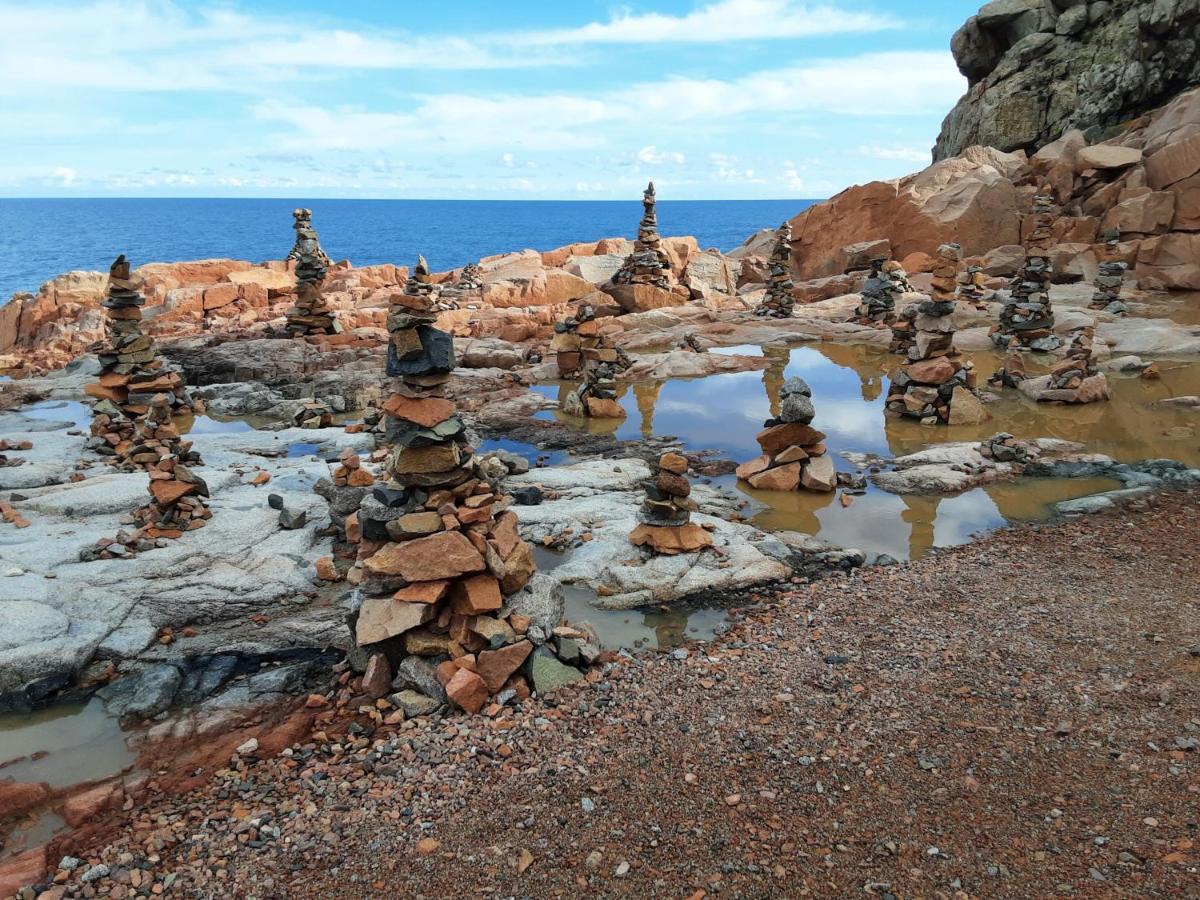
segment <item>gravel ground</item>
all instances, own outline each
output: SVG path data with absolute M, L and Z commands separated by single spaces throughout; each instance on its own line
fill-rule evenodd
M 729 897 L 891 895 L 897 897 L 1196 896 L 1200 887 L 1200 556 L 1196 555 L 1200 494 L 1164 494 L 1119 511 L 1074 522 L 1009 530 L 909 565 L 870 569 L 804 586 L 742 609 L 729 632 L 711 644 L 636 660 L 623 658 L 546 702 L 487 716 L 412 720 L 356 735 L 342 722 L 278 759 L 237 758 L 198 791 L 120 813 L 107 844 L 87 851 L 53 896 L 132 896 L 156 890 L 183 897 L 541 896 Z M 81 881 L 99 863 L 109 874 Z

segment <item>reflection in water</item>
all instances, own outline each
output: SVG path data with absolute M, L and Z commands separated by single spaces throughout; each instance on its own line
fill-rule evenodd
M 582 586 L 564 585 L 566 621 L 579 625 L 586 624 L 595 632 L 604 650 L 650 646 L 669 648 L 678 646 L 686 640 L 711 639 L 727 618 L 725 611 L 718 608 L 699 607 L 617 611 L 600 609 L 593 605 L 596 595 L 594 591 Z M 535 546 L 534 555 L 539 571 L 553 570 L 564 561 L 566 554 Z
M 1111 402 L 1079 406 L 1037 404 L 1015 391 L 1003 391 L 987 407 L 994 418 L 980 425 L 930 428 L 913 420 L 884 418 L 883 401 L 888 374 L 897 367 L 899 358 L 882 349 L 852 344 L 825 343 L 787 349 L 763 347 L 774 364 L 764 372 L 734 373 L 637 385 L 621 401 L 629 416 L 608 426 L 618 438 L 635 439 L 652 434 L 677 436 L 689 450 L 715 450 L 738 462 L 759 454 L 755 437 L 764 420 L 777 413 L 779 387 L 786 377 L 801 376 L 812 386 L 817 416 L 813 424 L 823 431 L 838 470 L 855 470 L 839 453 L 846 451 L 892 457 L 911 453 L 939 442 L 978 440 L 1004 430 L 1022 438 L 1053 437 L 1083 443 L 1087 449 L 1125 462 L 1166 457 L 1200 467 L 1199 418 L 1190 410 L 1153 405 L 1166 397 L 1200 394 L 1200 363 L 1161 361 L 1162 379 L 1151 381 L 1110 372 Z M 1028 479 L 1017 483 L 985 486 L 956 496 L 902 498 L 870 488 L 846 509 L 830 495 L 757 491 L 731 477 L 720 481 L 765 505 L 752 522 L 765 530 L 799 530 L 842 545 L 901 558 L 918 557 L 931 548 L 965 542 L 973 534 L 1012 521 L 1046 517 L 1048 504 L 1121 486 L 1109 479 Z M 992 352 L 968 354 L 983 384 L 1002 359 Z M 1030 374 L 1046 369 L 1046 361 L 1030 360 Z M 592 431 L 592 423 L 569 423 Z
M 54 788 L 99 779 L 118 773 L 133 763 L 134 756 L 127 746 L 117 720 L 106 713 L 100 700 L 93 699 L 84 704 L 62 704 L 28 714 L 0 715 L 0 777 L 11 777 L 17 781 L 46 781 Z

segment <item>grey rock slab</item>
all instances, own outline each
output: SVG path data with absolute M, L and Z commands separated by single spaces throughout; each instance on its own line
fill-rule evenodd
M 550 694 L 569 684 L 581 680 L 584 676 L 580 670 L 564 664 L 548 648 L 540 647 L 535 650 L 527 664 L 533 688 L 540 695 Z

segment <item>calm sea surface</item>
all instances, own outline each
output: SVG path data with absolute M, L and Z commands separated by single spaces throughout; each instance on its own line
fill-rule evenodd
M 291 210 L 299 205 L 311 208 L 322 244 L 331 257 L 362 265 L 385 262 L 409 264 L 422 252 L 435 270 L 452 268 L 488 255 L 526 248 L 544 250 L 574 242 L 614 236 L 634 237 L 641 212 L 640 201 L 492 201 L 232 199 L 0 199 L 0 304 L 16 291 L 33 291 L 48 278 L 73 269 L 105 270 L 118 253 L 125 253 L 135 263 L 228 257 L 258 261 L 283 258 L 293 243 Z M 660 234 L 696 236 L 701 247 L 731 250 L 759 228 L 773 227 L 813 203 L 809 200 L 722 201 L 660 201 L 658 207 Z

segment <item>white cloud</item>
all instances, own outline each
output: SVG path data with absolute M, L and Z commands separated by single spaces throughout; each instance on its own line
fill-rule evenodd
M 522 44 L 541 46 L 558 46 L 567 44 L 715 43 L 757 39 L 766 40 L 791 39 L 845 33 L 867 33 L 900 27 L 900 21 L 889 15 L 849 12 L 827 4 L 811 6 L 787 0 L 716 0 L 684 15 L 653 13 L 635 14 L 626 10 L 614 15 L 608 22 L 587 24 L 579 27 L 529 32 L 514 39 Z
M 932 159 L 929 150 L 912 147 L 892 147 L 872 145 L 861 145 L 858 149 L 860 154 L 876 159 L 893 160 L 898 160 L 910 162 L 927 163 Z
M 69 186 L 73 184 L 77 181 L 77 173 L 75 169 L 69 167 L 61 166 L 55 168 L 52 173 L 52 177 L 60 182 L 61 186 Z
M 637 162 L 655 165 L 667 163 L 682 164 L 686 162 L 686 158 L 683 153 L 674 151 L 659 151 L 653 144 L 642 148 L 636 155 Z

